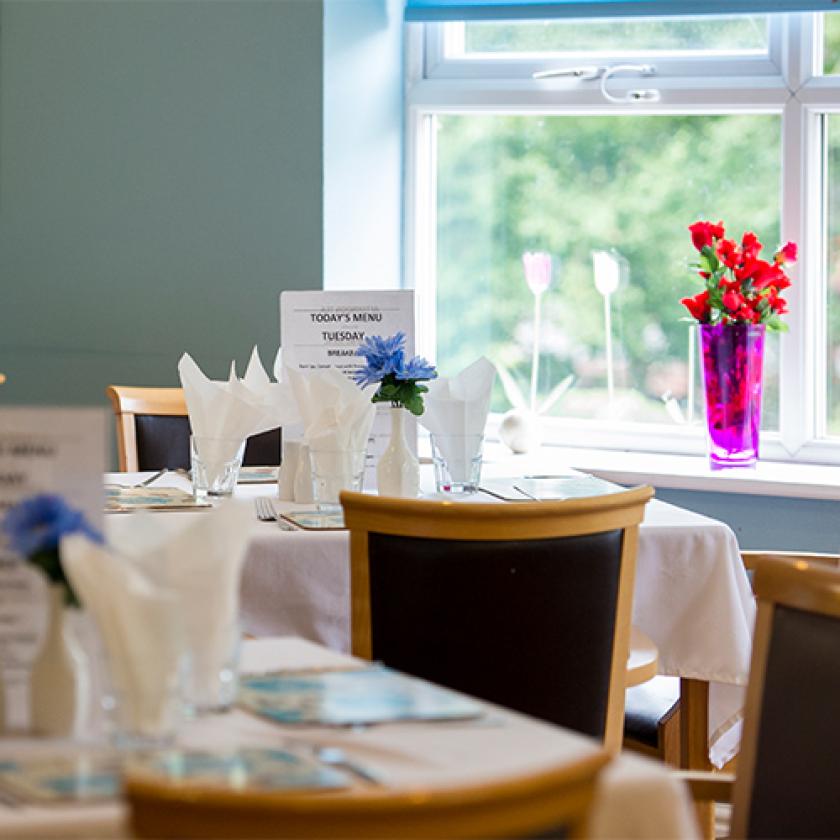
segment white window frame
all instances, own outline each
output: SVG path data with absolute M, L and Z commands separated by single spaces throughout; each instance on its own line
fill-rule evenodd
M 822 14 L 772 15 L 767 56 L 712 56 L 701 76 L 685 75 L 696 63 L 681 56 L 671 59 L 656 57 L 657 78 L 644 80 L 644 87 L 655 86 L 661 93 L 661 101 L 619 105 L 606 103 L 597 84 L 560 77 L 535 82 L 530 76 L 536 70 L 559 66 L 557 58 L 448 59 L 443 24 L 410 24 L 406 26 L 406 285 L 417 290 L 419 351 L 433 360 L 436 354 L 435 230 L 436 156 L 433 117 L 438 114 L 528 113 L 588 115 L 730 113 L 779 114 L 782 121 L 781 237 L 800 244 L 800 259 L 791 272 L 794 282 L 788 293 L 790 331 L 780 337 L 780 430 L 776 433 L 762 432 L 762 459 L 811 463 L 840 463 L 840 437 L 826 437 L 826 359 L 824 173 L 823 114 L 840 113 L 840 76 L 822 77 Z M 602 448 L 701 455 L 706 446 L 702 428 L 549 418 L 547 425 L 549 442 Z M 638 78 L 615 77 L 609 84 L 615 93 L 641 86 Z M 630 57 L 611 56 L 610 65 Z M 580 55 L 565 58 L 580 63 Z
M 723 51 L 713 54 L 708 50 L 671 52 L 667 51 L 581 52 L 544 53 L 463 54 L 463 24 L 427 24 L 424 33 L 424 74 L 427 79 L 486 79 L 490 78 L 530 80 L 534 73 L 560 67 L 603 61 L 613 64 L 637 62 L 641 59 L 654 62 L 661 74 L 677 77 L 716 76 L 728 77 L 733 75 L 761 77 L 778 75 L 782 59 L 782 22 L 779 15 L 769 18 L 767 51 L 753 50 Z

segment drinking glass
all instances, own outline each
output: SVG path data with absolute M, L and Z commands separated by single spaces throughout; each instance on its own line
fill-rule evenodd
M 246 441 L 237 439 L 206 437 L 192 435 L 190 439 L 190 450 L 193 491 L 196 498 L 204 498 L 208 496 L 228 496 L 232 494 L 236 484 L 241 466 Z
M 450 494 L 464 494 L 478 492 L 481 471 L 483 438 L 483 434 L 463 435 L 449 435 L 431 434 L 431 443 L 437 493 Z
M 190 655 L 189 666 L 186 678 L 185 697 L 188 711 L 194 715 L 226 711 L 232 707 L 237 695 L 238 687 L 242 631 L 238 617 L 228 621 L 220 621 L 202 631 L 201 627 L 187 625 L 187 644 Z
M 364 477 L 366 454 L 366 450 L 339 450 L 310 447 L 310 456 L 312 472 L 313 495 L 320 511 L 340 511 L 339 493 L 343 490 L 361 491 Z

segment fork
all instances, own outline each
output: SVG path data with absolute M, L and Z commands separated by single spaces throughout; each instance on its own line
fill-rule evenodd
M 257 517 L 261 521 L 276 521 L 278 518 L 276 511 L 270 501 L 267 497 L 257 497 L 255 500 L 255 505 Z
M 291 531 L 296 530 L 292 525 L 285 522 L 279 517 L 269 497 L 257 497 L 255 500 L 255 507 L 258 519 L 261 521 L 272 522 L 277 522 L 281 530 Z

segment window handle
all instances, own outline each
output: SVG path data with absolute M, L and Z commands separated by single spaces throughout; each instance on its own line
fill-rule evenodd
M 655 102 L 660 100 L 661 96 L 657 89 L 632 89 L 622 96 L 616 96 L 607 91 L 607 82 L 618 73 L 636 73 L 642 76 L 651 76 L 656 74 L 656 68 L 652 65 L 619 64 L 610 67 L 588 65 L 584 66 L 557 68 L 532 73 L 532 79 L 539 80 L 560 77 L 571 77 L 579 81 L 591 81 L 600 80 L 601 93 L 607 101 L 614 103 L 621 104 L 636 102 Z
M 600 90 L 606 100 L 613 103 L 622 104 L 636 102 L 655 102 L 660 100 L 661 96 L 658 89 L 632 89 L 622 96 L 616 96 L 607 91 L 607 83 L 615 74 L 623 72 L 630 72 L 637 73 L 642 76 L 651 76 L 656 74 L 656 68 L 652 65 L 639 65 L 626 64 L 610 66 L 600 77 Z
M 532 78 L 536 80 L 567 76 L 570 76 L 580 81 L 592 81 L 600 78 L 607 68 L 595 66 L 581 66 L 579 67 L 558 68 L 535 72 L 532 74 Z

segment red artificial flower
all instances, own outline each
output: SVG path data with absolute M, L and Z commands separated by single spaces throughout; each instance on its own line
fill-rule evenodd
M 778 250 L 774 256 L 774 262 L 778 265 L 796 261 L 798 252 L 796 243 L 788 242 Z
M 753 271 L 750 276 L 752 280 L 754 288 L 760 291 L 772 285 L 785 278 L 784 272 L 775 264 L 770 264 L 761 260 L 757 260 Z
M 735 269 L 741 259 L 741 253 L 737 245 L 734 240 L 726 239 L 722 239 L 718 242 L 717 249 L 717 254 L 721 261 L 729 268 Z
M 738 266 L 733 269 L 734 276 L 739 285 L 744 281 L 753 277 L 754 273 L 758 270 L 760 265 L 763 261 L 758 260 L 754 259 L 746 259 Z
M 744 306 L 745 302 L 743 295 L 735 291 L 730 290 L 722 296 L 722 301 L 725 307 L 733 312 L 737 312 Z
M 710 308 L 708 303 L 709 295 L 709 291 L 704 291 L 693 297 L 688 297 L 684 298 L 680 301 L 689 311 L 692 316 L 700 321 L 704 320 L 708 314 Z
M 753 232 L 745 232 L 742 238 L 742 244 L 745 260 L 752 260 L 756 258 L 758 253 L 763 247 Z
M 694 246 L 698 251 L 702 251 L 703 247 L 713 245 L 714 240 L 721 239 L 724 235 L 724 229 L 721 221 L 716 225 L 707 221 L 699 221 L 689 226 Z
M 778 295 L 778 290 L 774 287 L 770 287 L 767 299 L 771 309 L 777 314 L 785 314 L 787 311 L 787 301 Z

